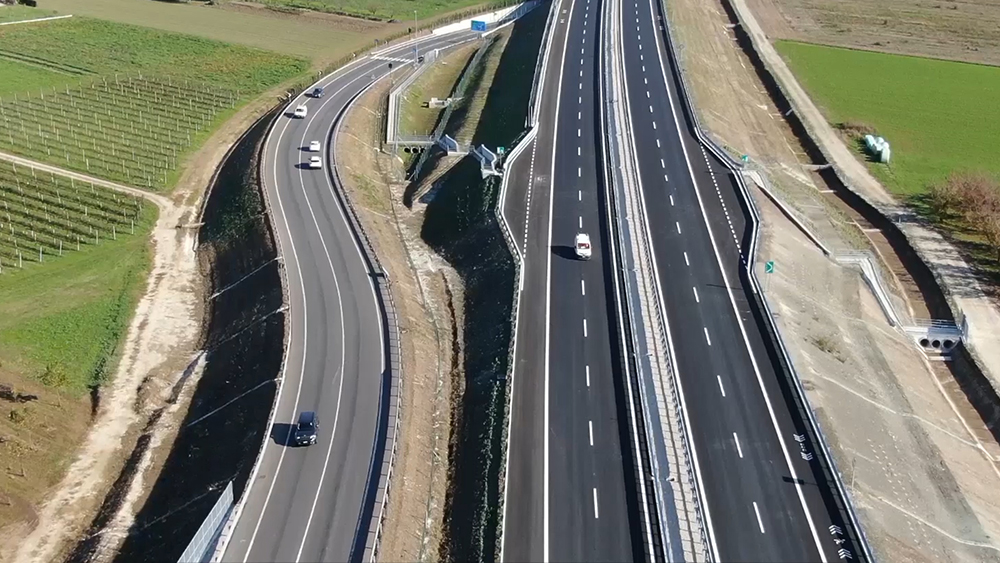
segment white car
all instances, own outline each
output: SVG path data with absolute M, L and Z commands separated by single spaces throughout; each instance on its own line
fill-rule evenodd
M 590 260 L 592 253 L 591 243 L 589 235 L 585 233 L 578 233 L 575 238 L 575 253 L 578 258 L 584 260 Z
M 303 104 L 298 106 L 294 109 L 293 116 L 296 118 L 305 118 L 308 113 L 307 106 Z
M 309 168 L 314 169 L 322 169 L 322 158 L 319 156 L 311 156 L 309 163 Z
M 319 141 L 311 141 L 309 145 L 309 149 L 307 149 L 311 152 L 320 152 L 321 148 L 321 142 Z

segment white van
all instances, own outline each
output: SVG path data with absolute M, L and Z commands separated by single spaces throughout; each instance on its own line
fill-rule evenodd
M 297 106 L 294 110 L 293 115 L 296 118 L 305 118 L 308 112 L 306 105 L 302 104 Z
M 575 253 L 578 258 L 584 260 L 590 260 L 592 253 L 591 244 L 589 235 L 585 233 L 578 233 L 575 238 Z

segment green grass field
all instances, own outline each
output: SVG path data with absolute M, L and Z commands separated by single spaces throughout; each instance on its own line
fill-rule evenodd
M 15 5 L 11 6 L 0 6 L 0 23 L 22 21 L 56 15 L 54 11 L 50 10 L 20 5 Z
M 485 4 L 502 4 L 503 0 L 491 2 L 482 0 L 263 0 L 263 4 L 300 8 L 381 20 L 413 21 L 414 15 L 419 20 L 462 9 Z
M 962 63 L 861 51 L 778 40 L 776 47 L 813 99 L 821 107 L 830 123 L 858 122 L 870 125 L 892 145 L 892 159 L 889 165 L 869 163 L 869 167 L 880 181 L 895 194 L 907 198 L 919 195 L 954 171 L 981 170 L 993 175 L 1000 175 L 1000 159 L 996 159 L 996 144 L 1000 119 L 1000 68 Z

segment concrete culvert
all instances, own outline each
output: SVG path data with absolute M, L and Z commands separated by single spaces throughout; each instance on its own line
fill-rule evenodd
M 932 344 L 933 348 L 938 349 L 941 347 L 941 341 L 936 339 L 932 341 Z
M 926 338 L 922 338 L 919 340 L 919 344 L 923 347 L 927 348 L 930 344 L 929 340 Z
M 955 343 L 955 342 L 949 339 L 947 339 L 943 341 L 943 346 L 945 350 L 950 350 L 954 347 Z

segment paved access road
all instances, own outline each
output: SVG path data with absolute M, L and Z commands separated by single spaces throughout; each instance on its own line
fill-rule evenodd
M 544 82 L 539 93 L 540 115 L 536 138 L 508 169 L 508 196 L 503 207 L 516 241 L 523 245 L 524 277 L 517 330 L 502 552 L 503 561 L 629 561 L 642 559 L 641 539 L 635 521 L 635 483 L 629 446 L 631 432 L 623 405 L 624 399 L 608 232 L 599 152 L 601 115 L 598 66 L 603 10 L 602 0 L 562 0 L 558 8 Z M 586 262 L 574 258 L 574 236 L 580 231 L 591 234 L 593 258 Z
M 382 391 L 388 377 L 381 317 L 370 272 L 333 187 L 331 146 L 334 125 L 353 97 L 389 72 L 390 61 L 396 71 L 413 57 L 412 46 L 399 46 L 374 57 L 366 56 L 321 81 L 327 95 L 319 100 L 298 96 L 288 109 L 305 102 L 309 112 L 304 120 L 281 115 L 267 139 L 263 159 L 263 182 L 288 282 L 290 341 L 285 360 L 275 420 L 256 478 L 246 493 L 248 498 L 223 559 L 227 561 L 359 561 L 364 549 L 377 475 L 372 475 L 372 468 L 380 468 L 385 433 Z M 300 411 L 316 411 L 321 425 L 317 445 L 300 448 L 286 446 L 286 438 Z M 418 43 L 421 52 L 470 39 L 471 33 L 462 32 L 441 36 L 428 36 Z M 316 171 L 303 166 L 313 154 L 323 155 L 324 169 Z M 306 150 L 311 140 L 322 141 L 322 153 L 310 153 Z
M 803 434 L 803 423 L 779 386 L 779 379 L 751 310 L 741 279 L 745 258 L 746 220 L 727 170 L 703 151 L 683 110 L 661 29 L 662 15 L 656 0 L 623 0 L 621 19 L 627 93 L 642 193 L 652 237 L 655 264 L 678 374 L 687 406 L 709 527 L 720 561 L 801 561 L 837 560 L 839 546 L 827 528 L 840 517 L 824 503 L 829 489 L 814 480 L 810 464 L 801 456 L 795 434 Z

